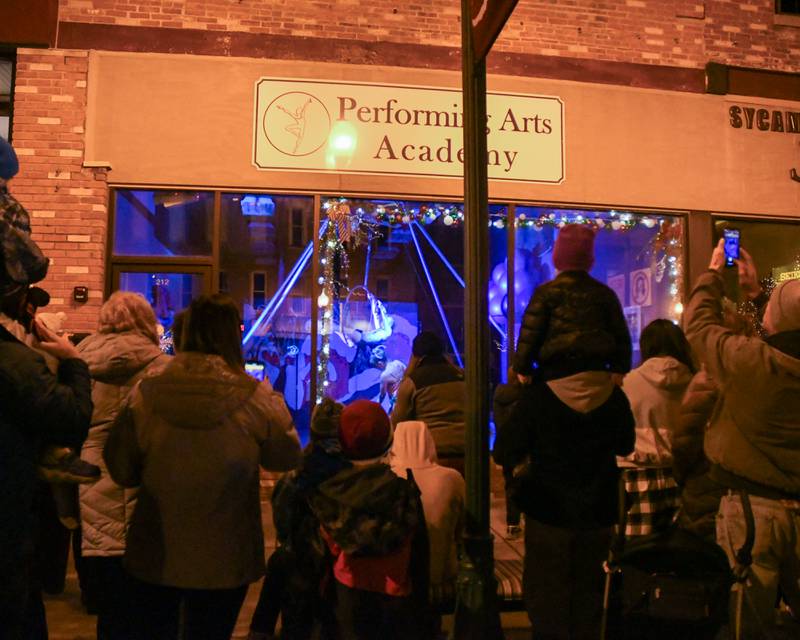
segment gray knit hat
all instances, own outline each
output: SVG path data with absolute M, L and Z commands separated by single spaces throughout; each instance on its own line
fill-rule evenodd
M 763 326 L 772 334 L 796 330 L 800 330 L 800 280 L 788 280 L 778 285 L 774 290 L 765 309 Z

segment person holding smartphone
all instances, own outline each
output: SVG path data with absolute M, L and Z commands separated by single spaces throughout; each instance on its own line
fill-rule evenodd
M 47 273 L 48 261 L 31 237 L 28 213 L 8 192 L 7 185 L 20 168 L 13 148 L 0 137 L 0 515 L 0 640 L 18 640 L 46 636 L 46 621 L 41 594 L 33 569 L 36 520 L 33 511 L 37 484 L 36 462 L 44 445 L 80 446 L 87 433 L 92 409 L 90 382 L 88 369 L 67 337 L 59 336 L 30 316 L 31 285 L 43 279 Z M 26 337 L 32 330 L 38 338 L 37 350 L 57 360 L 56 372 L 51 371 L 42 355 L 26 344 Z
M 726 241 L 723 237 L 714 250 L 708 271 L 699 278 L 688 302 L 685 319 L 687 338 L 722 391 L 705 436 L 705 451 L 711 464 L 710 476 L 727 490 L 720 503 L 715 538 L 735 565 L 735 553 L 743 544 L 747 530 L 742 495 L 748 495 L 755 521 L 754 551 L 749 580 L 735 587 L 743 590 L 748 605 L 742 609 L 745 637 L 769 636 L 775 620 L 774 608 L 779 587 L 792 612 L 800 615 L 800 280 L 788 280 L 775 288 L 766 307 L 763 324 L 767 337 L 763 339 L 736 334 L 724 324 L 723 308 L 724 282 L 721 273 L 726 262 Z M 742 257 L 734 260 L 741 280 L 750 277 L 751 262 L 742 249 Z

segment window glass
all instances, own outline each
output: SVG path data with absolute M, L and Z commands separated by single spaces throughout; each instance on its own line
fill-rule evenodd
M 394 403 L 394 392 L 410 359 L 412 339 L 422 330 L 432 331 L 441 337 L 454 364 L 463 365 L 463 211 L 459 204 L 392 200 L 363 200 L 324 197 L 321 215 L 320 293 L 316 301 L 320 315 L 317 372 L 318 393 L 345 402 L 365 397 L 379 402 L 390 412 Z
M 634 352 L 634 364 L 638 363 L 639 337 L 643 328 L 654 319 L 664 318 L 679 322 L 683 309 L 683 222 L 681 217 L 661 214 L 608 210 L 585 210 L 530 207 L 517 207 L 515 290 L 520 299 L 516 304 L 515 333 L 518 337 L 522 313 L 535 288 L 557 275 L 552 261 L 553 248 L 560 228 L 569 223 L 588 224 L 597 230 L 595 245 L 595 263 L 590 275 L 614 289 L 620 301 L 630 328 Z
M 189 305 L 193 299 L 203 293 L 204 279 L 202 273 L 158 271 L 121 271 L 119 275 L 118 290 L 136 292 L 145 297 L 150 303 L 155 313 L 159 326 L 159 332 L 162 337 L 162 349 L 169 353 L 173 353 L 172 336 L 172 327 L 175 316 Z
M 183 256 L 210 256 L 212 243 L 213 193 L 184 191 L 169 191 L 163 190 L 151 191 L 121 189 L 116 191 L 114 231 L 114 254 L 120 256 L 147 256 L 160 257 Z
M 12 98 L 13 94 L 12 87 L 12 81 L 13 65 L 12 61 L 0 58 L 0 136 L 8 140 L 10 131 L 10 122 Z
M 740 247 L 748 251 L 754 260 L 759 279 L 768 291 L 776 284 L 784 280 L 800 278 L 800 224 L 792 221 L 761 221 L 752 219 L 728 218 L 719 217 L 714 219 L 714 236 L 715 244 L 723 235 L 724 228 L 740 229 Z M 727 268 L 722 272 L 726 282 L 726 293 L 739 302 L 744 302 L 739 292 L 737 272 L 736 268 Z
M 221 198 L 221 226 L 220 271 L 225 274 L 225 290 L 240 305 L 244 327 L 244 349 L 246 360 L 264 365 L 265 376 L 277 391 L 283 393 L 298 429 L 307 430 L 310 418 L 311 322 L 312 269 L 313 241 L 309 231 L 313 228 L 313 197 L 278 196 L 262 194 L 224 193 Z
M 800 15 L 800 0 L 776 0 L 776 12 L 780 14 L 789 14 Z

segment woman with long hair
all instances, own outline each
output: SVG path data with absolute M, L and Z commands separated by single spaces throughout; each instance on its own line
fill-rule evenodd
M 249 584 L 259 579 L 264 570 L 264 551 L 259 492 L 259 466 L 278 471 L 293 469 L 300 460 L 299 440 L 283 398 L 273 390 L 268 381 L 258 382 L 244 373 L 239 312 L 234 302 L 225 295 L 202 296 L 193 301 L 184 320 L 178 353 L 161 373 L 147 378 L 134 388 L 115 423 L 103 453 L 113 479 L 125 487 L 139 486 L 138 503 L 131 522 L 125 555 L 125 566 L 135 586 L 130 608 L 137 623 L 133 637 L 150 640 L 180 637 L 229 640 Z
M 646 326 L 640 337 L 642 364 L 624 378 L 623 389 L 631 405 L 636 425 L 636 440 L 634 453 L 619 462 L 631 503 L 628 514 L 626 535 L 645 535 L 664 528 L 671 522 L 678 504 L 678 489 L 672 473 L 672 435 L 679 421 L 681 403 L 687 388 L 696 370 L 688 342 L 680 327 L 668 320 L 657 319 Z

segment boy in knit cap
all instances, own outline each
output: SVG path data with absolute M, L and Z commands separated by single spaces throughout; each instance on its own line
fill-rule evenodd
M 629 331 L 617 296 L 609 287 L 591 277 L 589 273 L 594 264 L 594 231 L 586 225 L 570 224 L 560 230 L 554 247 L 553 262 L 559 273 L 555 279 L 538 287 L 525 310 L 513 368 L 527 383 L 535 370 L 540 379 L 547 381 L 565 378 L 584 372 L 603 372 L 607 374 L 625 374 L 630 370 L 632 349 Z
M 310 426 L 310 442 L 305 450 L 300 468 L 284 475 L 275 486 L 272 496 L 273 521 L 279 546 L 269 558 L 266 574 L 256 610 L 251 621 L 249 640 L 269 640 L 273 638 L 279 613 L 281 617 L 281 639 L 286 640 L 300 640 L 312 637 L 315 623 L 320 622 L 322 639 L 333 637 L 331 614 L 322 596 L 322 588 L 329 558 L 319 530 L 319 523 L 310 507 L 309 500 L 319 484 L 351 465 L 343 456 L 338 436 L 339 425 L 343 406 L 326 397 L 313 411 Z
M 423 622 L 428 593 L 428 543 L 420 494 L 411 474 L 408 480 L 397 476 L 383 460 L 392 444 L 392 430 L 388 416 L 376 402 L 358 399 L 343 410 L 339 427 L 339 438 L 343 453 L 353 464 L 320 484 L 310 503 L 320 522 L 322 535 L 332 555 L 336 603 L 336 616 L 341 640 L 394 640 L 423 638 L 425 633 L 417 626 Z

